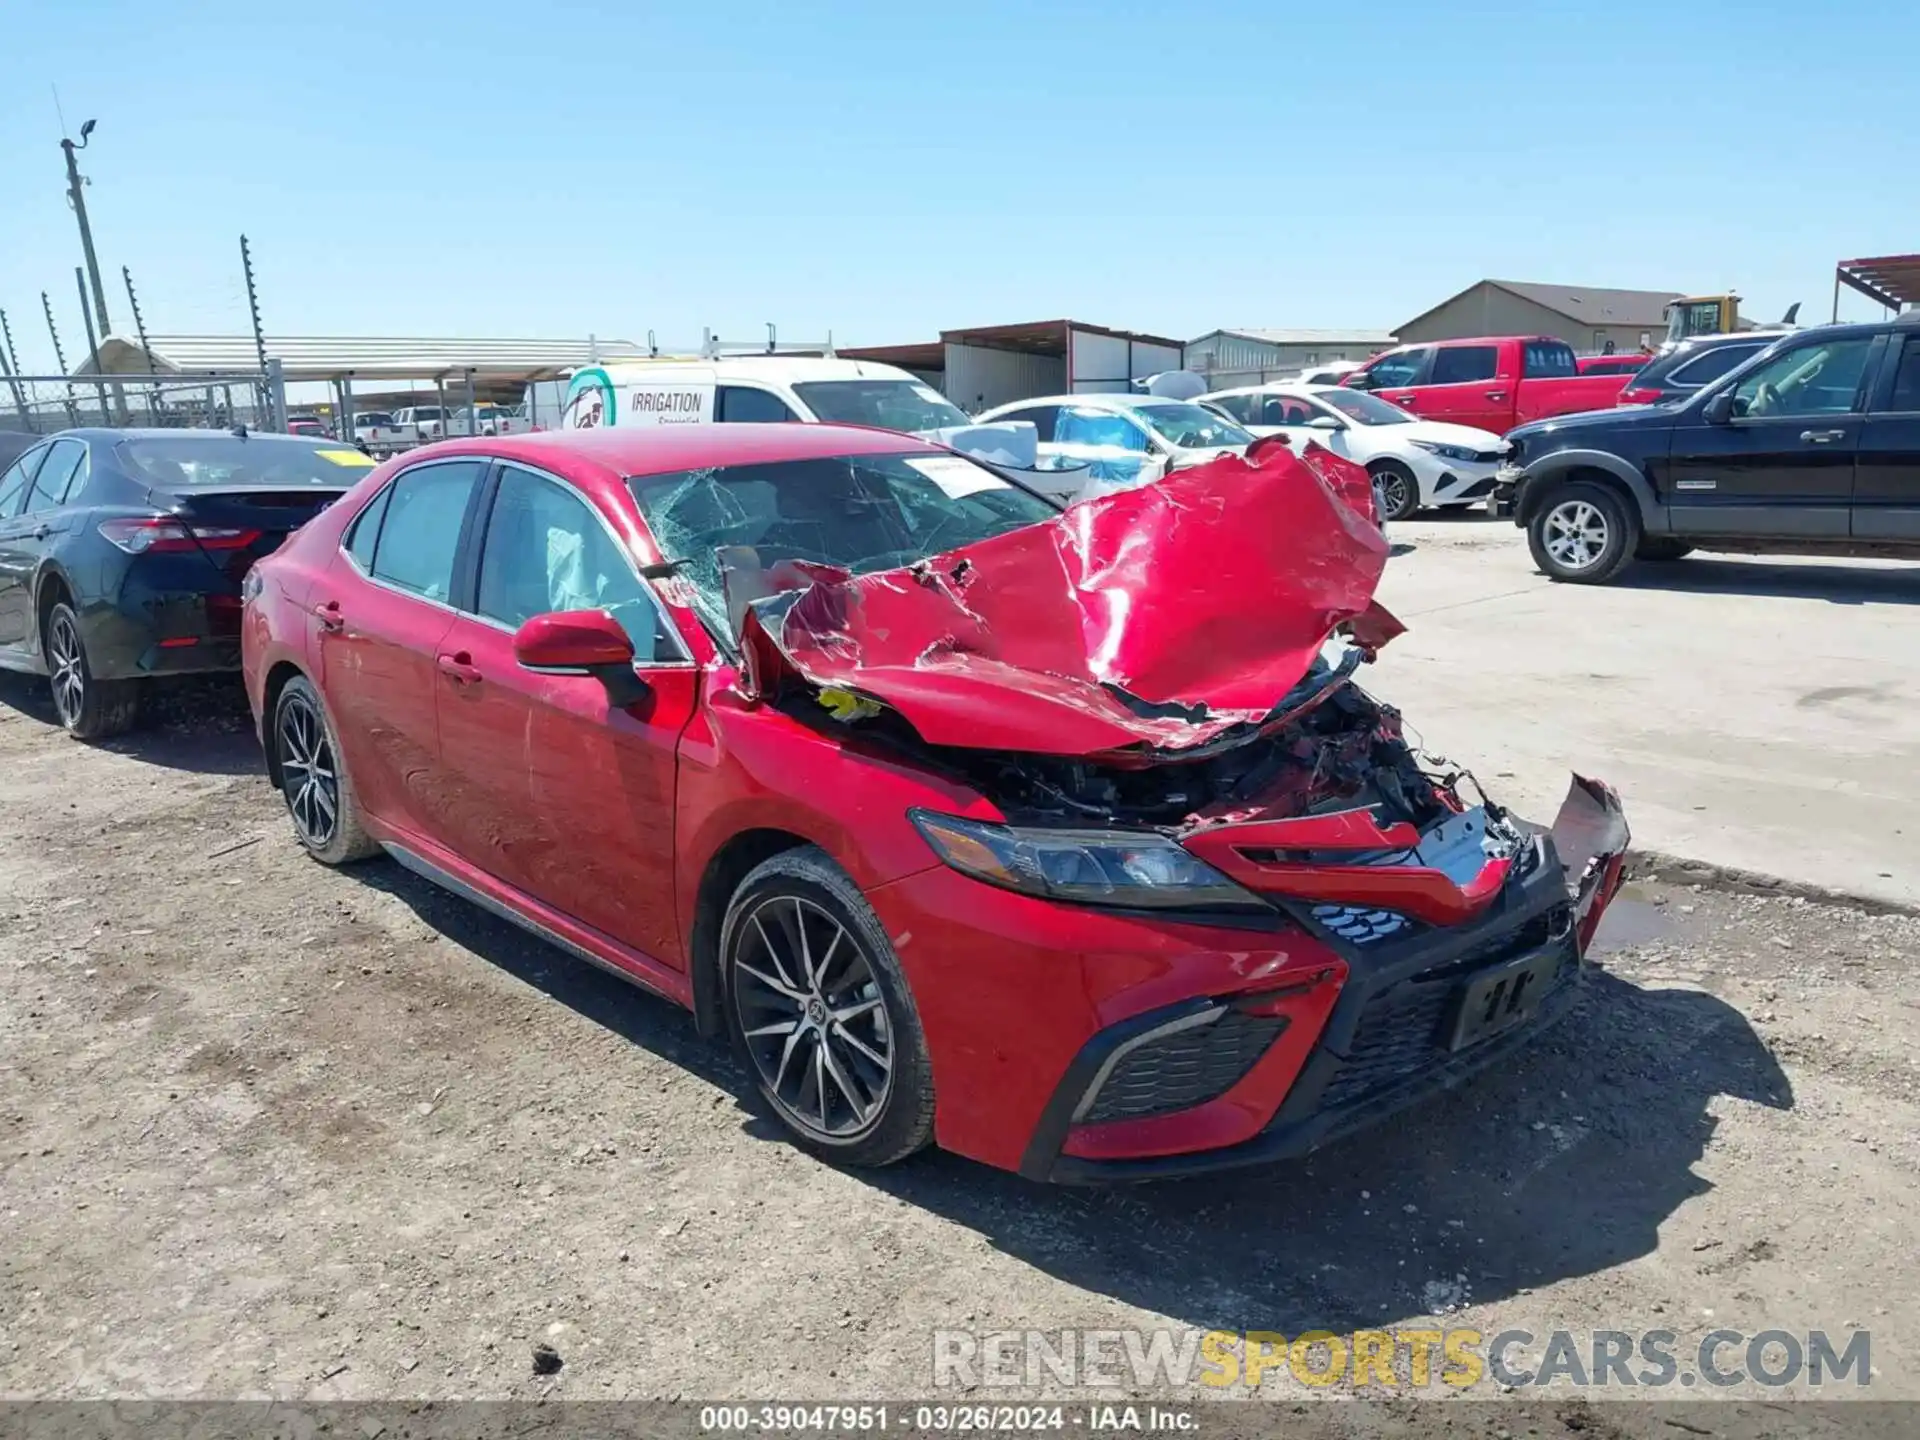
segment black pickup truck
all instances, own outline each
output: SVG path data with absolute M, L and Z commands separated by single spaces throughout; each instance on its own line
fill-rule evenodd
M 1920 310 L 1884 322 L 1826 326 L 1790 333 L 1717 382 L 1678 402 L 1564 416 L 1518 427 L 1507 435 L 1512 447 L 1495 489 L 1495 506 L 1526 530 L 1535 564 L 1554 580 L 1595 584 L 1611 581 L 1633 560 L 1676 560 L 1696 549 L 1749 554 L 1833 555 L 1920 559 Z

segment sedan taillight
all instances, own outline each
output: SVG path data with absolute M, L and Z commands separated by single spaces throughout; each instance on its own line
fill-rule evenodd
M 246 548 L 260 537 L 259 530 L 210 526 L 192 526 L 170 516 L 111 518 L 97 526 L 101 535 L 117 547 L 130 554 L 185 552 L 197 550 L 237 550 Z

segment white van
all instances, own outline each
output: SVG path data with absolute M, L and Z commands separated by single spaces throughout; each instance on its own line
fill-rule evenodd
M 768 355 L 680 359 L 622 360 L 584 369 L 571 376 L 562 411 L 561 428 L 720 423 L 847 423 L 892 430 L 926 438 L 993 463 L 1023 469 L 1034 467 L 1037 450 L 1034 426 L 1020 423 L 975 423 L 936 390 L 906 370 L 871 362 L 836 358 Z

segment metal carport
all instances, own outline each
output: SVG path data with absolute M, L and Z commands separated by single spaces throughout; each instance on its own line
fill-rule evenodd
M 1920 305 L 1920 253 L 1910 255 L 1855 259 L 1840 262 L 1836 268 L 1832 319 L 1837 321 L 1840 289 L 1844 285 L 1892 311 L 1898 312 L 1905 306 Z

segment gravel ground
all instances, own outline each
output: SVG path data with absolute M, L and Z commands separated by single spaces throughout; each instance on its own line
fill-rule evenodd
M 1871 1329 L 1875 1398 L 1919 1398 L 1920 1014 L 1907 977 L 1920 919 L 1692 885 L 1684 872 L 1636 882 L 1608 924 L 1604 970 L 1579 1012 L 1513 1066 L 1292 1167 L 1174 1185 L 1097 1192 L 1043 1188 L 939 1154 L 870 1176 L 835 1172 L 782 1145 L 742 1103 L 744 1076 L 680 1014 L 380 862 L 332 873 L 300 855 L 261 773 L 235 688 L 189 692 L 158 727 L 104 749 L 75 745 L 52 728 L 41 688 L 0 675 L 0 1339 L 0 1395 L 15 1397 L 879 1397 L 929 1393 L 933 1329 L 1189 1327 L 1334 1332 L 1420 1320 L 1498 1328 Z M 533 1374 L 539 1343 L 563 1358 L 557 1374 Z

